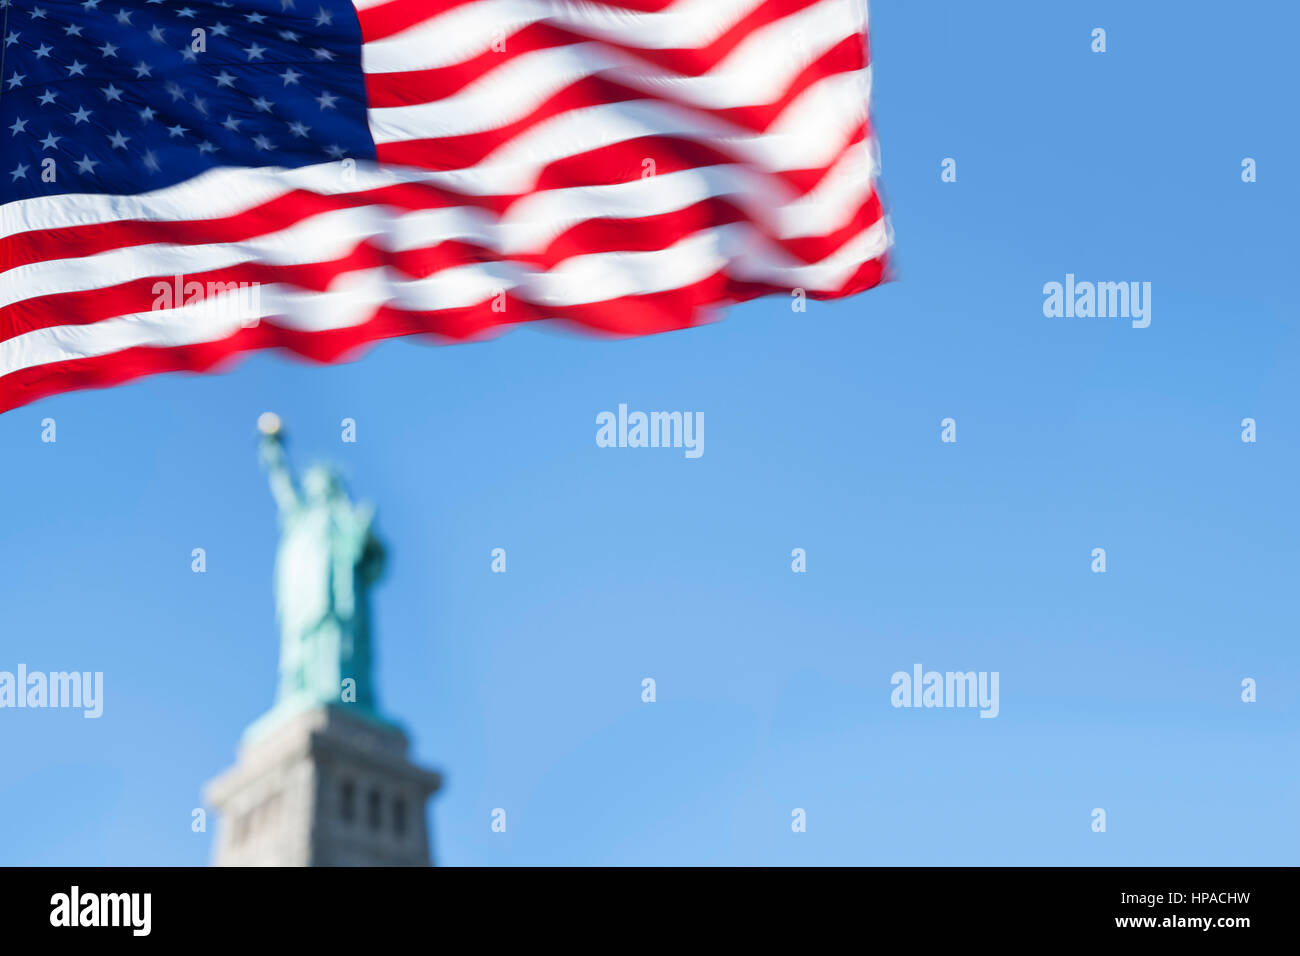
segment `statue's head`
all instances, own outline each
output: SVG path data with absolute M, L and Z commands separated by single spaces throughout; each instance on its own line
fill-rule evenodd
M 343 489 L 337 473 L 329 465 L 315 464 L 306 470 L 303 477 L 303 489 L 308 500 L 312 502 L 324 502 L 342 495 Z

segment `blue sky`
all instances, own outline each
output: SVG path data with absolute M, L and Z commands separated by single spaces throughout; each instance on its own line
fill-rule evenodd
M 376 593 L 380 703 L 410 728 L 417 756 L 447 776 L 430 810 L 438 861 L 449 864 L 1295 864 L 1300 822 L 1297 620 L 1300 343 L 1295 302 L 1294 39 L 1300 15 L 1292 4 L 962 3 L 874 2 L 875 111 L 897 244 L 898 282 L 796 315 L 781 298 L 744 304 L 710 327 L 620 343 L 524 328 L 493 342 L 441 348 L 411 340 L 384 343 L 354 364 L 325 368 L 261 354 L 218 376 L 164 375 L 107 391 L 62 395 L 0 416 L 0 500 L 7 502 L 0 556 L 0 670 L 103 670 L 106 708 L 98 721 L 71 711 L 0 711 L 0 862 L 31 864 L 206 864 L 212 836 L 189 829 L 202 784 L 231 763 L 240 731 L 272 702 L 277 654 L 271 575 L 276 533 L 273 504 L 256 461 L 254 420 L 269 408 L 286 419 L 296 469 L 324 457 L 344 467 L 355 495 L 376 501 L 391 568 Z M 918 663 L 928 669 L 1000 672 L 1000 715 L 890 707 L 890 675 Z M 704 412 L 705 454 L 596 447 L 595 415 L 618 406 Z M 1065 277 L 1152 283 L 1152 323 L 1044 318 L 1042 285 Z M 791 548 L 807 549 L 808 573 L 791 573 Z M 494 547 L 507 548 L 508 573 L 489 572 Z M 192 548 L 207 549 L 207 574 L 190 572 Z M 1240 181 L 1242 158 L 1258 160 L 1258 183 Z M 942 158 L 957 159 L 958 182 L 940 182 Z M 340 442 L 342 418 L 357 420 L 357 444 Z M 57 443 L 39 441 L 44 417 L 57 419 Z M 1107 549 L 1107 573 L 1089 571 L 1094 547 Z M 956 419 L 958 442 L 940 442 L 942 418 Z M 1096 26 L 1108 30 L 1105 55 L 1088 49 Z M 508 810 L 507 833 L 490 831 L 494 807 Z M 1092 808 L 1107 809 L 1107 833 L 1090 830 Z M 1258 421 L 1258 442 L 1240 441 L 1244 417 Z M 1258 681 L 1257 703 L 1239 700 L 1245 677 Z M 641 702 L 642 678 L 657 680 L 657 702 Z M 791 833 L 794 807 L 807 811 L 807 833 Z

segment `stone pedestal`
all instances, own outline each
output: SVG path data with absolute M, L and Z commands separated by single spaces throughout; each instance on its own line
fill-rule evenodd
M 432 866 L 425 810 L 426 801 L 440 787 L 440 776 L 408 761 L 408 738 L 399 728 L 348 713 L 346 705 L 329 705 L 304 710 L 244 741 L 235 765 L 208 784 L 204 797 L 220 813 L 215 841 L 214 866 L 334 866 L 343 865 Z

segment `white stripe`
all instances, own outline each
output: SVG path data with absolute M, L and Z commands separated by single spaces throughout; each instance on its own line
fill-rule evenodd
M 375 164 L 358 162 L 350 177 L 341 163 L 334 162 L 288 169 L 277 167 L 216 167 L 181 183 L 138 195 L 76 194 L 29 198 L 0 206 L 0 239 L 24 232 L 131 220 L 178 221 L 213 219 L 236 215 L 297 189 L 328 195 L 341 195 L 404 182 L 431 181 L 440 174 L 380 168 Z

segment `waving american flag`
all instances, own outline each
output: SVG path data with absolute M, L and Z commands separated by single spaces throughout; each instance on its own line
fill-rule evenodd
M 822 298 L 849 295 L 882 281 L 890 235 L 876 188 L 876 155 L 870 122 L 865 6 L 851 0 L 482 0 L 2 0 L 4 47 L 0 81 L 0 411 L 69 389 L 109 385 L 154 372 L 207 369 L 242 351 L 278 346 L 319 361 L 338 361 L 378 338 L 418 333 L 466 340 L 518 322 L 555 318 L 616 336 L 646 334 L 698 324 L 717 306 L 771 293 Z

